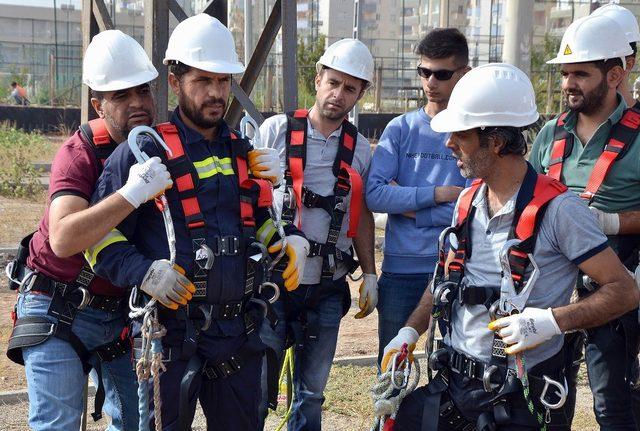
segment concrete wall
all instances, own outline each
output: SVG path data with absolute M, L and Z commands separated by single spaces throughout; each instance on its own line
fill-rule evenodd
M 0 105 L 0 121 L 7 121 L 13 124 L 18 128 L 28 131 L 38 130 L 47 133 L 60 131 L 66 129 L 71 131 L 76 129 L 79 125 L 80 117 L 80 108 L 38 107 L 23 107 L 11 105 Z M 360 131 L 365 137 L 377 140 L 390 120 L 401 114 L 382 114 L 362 113 L 359 115 Z M 275 113 L 264 113 L 265 117 L 273 115 Z

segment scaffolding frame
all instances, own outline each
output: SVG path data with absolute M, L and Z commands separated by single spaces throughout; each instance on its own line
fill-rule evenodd
M 278 33 L 282 30 L 283 76 L 283 99 L 285 111 L 297 109 L 297 71 L 296 67 L 297 35 L 297 16 L 295 0 L 276 0 L 239 84 L 234 78 L 231 89 L 234 96 L 225 115 L 225 119 L 230 126 L 236 127 L 244 108 L 261 125 L 263 117 L 250 99 L 250 95 L 270 52 Z M 169 12 L 180 22 L 189 17 L 176 0 L 144 0 L 144 47 L 159 75 L 152 85 L 154 91 L 157 116 L 156 122 L 166 121 L 168 112 L 168 68 L 162 64 L 169 37 Z M 93 36 L 102 31 L 114 28 L 113 22 L 103 0 L 82 0 L 82 30 L 83 52 L 85 52 Z M 217 18 L 227 26 L 228 0 L 210 0 L 205 6 L 202 12 Z M 84 84 L 81 93 L 81 122 L 83 123 L 97 117 L 91 105 L 90 89 Z

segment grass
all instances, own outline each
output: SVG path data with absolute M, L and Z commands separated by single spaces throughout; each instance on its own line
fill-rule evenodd
M 30 133 L 22 131 L 5 122 L 0 124 L 0 195 L 8 197 L 16 197 L 34 199 L 42 198 L 42 187 L 38 178 L 43 174 L 33 167 L 32 162 L 40 160 L 44 157 L 50 160 L 53 156 L 51 146 L 47 138 L 38 133 Z

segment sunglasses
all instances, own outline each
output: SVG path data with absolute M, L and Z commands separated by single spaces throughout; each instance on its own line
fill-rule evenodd
M 417 71 L 419 76 L 423 78 L 428 79 L 433 75 L 437 80 L 442 81 L 447 81 L 451 79 L 454 73 L 463 68 L 461 67 L 454 70 L 449 70 L 445 69 L 434 71 L 425 67 L 417 66 Z

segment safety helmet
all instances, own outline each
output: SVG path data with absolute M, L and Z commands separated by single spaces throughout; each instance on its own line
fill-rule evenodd
M 464 75 L 456 84 L 451 94 L 447 108 L 435 115 L 431 122 L 432 129 L 437 132 L 455 132 L 468 130 L 476 128 L 507 126 L 516 127 L 523 127 L 534 123 L 539 117 L 536 106 L 534 89 L 527 75 L 515 66 L 504 63 L 491 63 L 474 68 Z
M 632 50 L 621 27 L 612 19 L 601 14 L 588 16 L 579 19 L 570 24 L 563 36 L 557 56 L 551 60 L 547 61 L 547 64 L 563 64 L 588 62 L 620 58 L 624 68 L 626 56 L 632 54 Z
M 217 19 L 205 13 L 201 13 L 186 19 L 177 25 L 170 37 L 163 62 L 166 66 L 172 61 L 177 61 L 189 66 L 202 70 L 214 73 L 235 74 L 244 72 L 245 68 L 239 61 L 231 32 Z
M 591 15 L 595 16 L 600 15 L 606 16 L 614 20 L 622 29 L 625 33 L 628 43 L 631 43 L 640 41 L 640 31 L 637 19 L 631 11 L 615 3 L 609 3 L 595 10 Z
M 316 71 L 319 73 L 323 66 L 342 72 L 365 81 L 370 85 L 373 81 L 374 65 L 374 60 L 368 48 L 359 40 L 350 38 L 346 38 L 338 41 L 329 46 L 316 64 Z
M 83 60 L 82 82 L 95 91 L 115 91 L 134 87 L 151 81 L 158 77 L 158 73 L 142 47 L 131 37 L 118 30 L 106 30 L 94 36 L 87 48 Z

